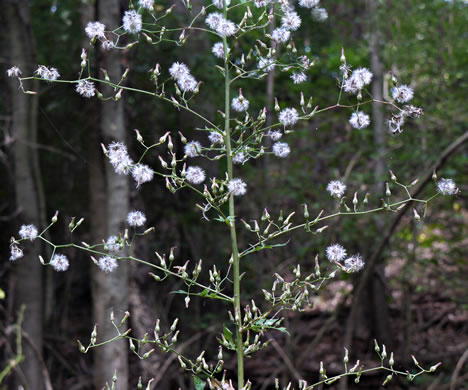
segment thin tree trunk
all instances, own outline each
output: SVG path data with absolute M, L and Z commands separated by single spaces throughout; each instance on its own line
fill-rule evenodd
M 38 161 L 37 150 L 34 146 L 37 142 L 37 96 L 23 94 L 18 88 L 16 80 L 12 80 L 12 133 L 15 139 L 14 150 L 14 161 L 16 200 L 17 206 L 21 211 L 18 223 L 34 224 L 41 229 L 40 206 L 38 191 L 38 184 L 35 180 L 34 168 Z M 19 366 L 23 375 L 18 375 L 18 381 L 25 389 L 44 390 L 41 362 L 35 353 L 34 348 L 42 355 L 43 319 L 43 296 L 42 267 L 38 259 L 41 247 L 37 239 L 34 244 L 26 243 L 23 247 L 25 257 L 19 260 L 15 268 L 16 276 L 15 300 L 17 310 L 23 304 L 27 305 L 24 316 L 23 330 L 27 335 L 33 347 L 26 342 L 23 346 L 25 361 Z M 6 7 L 7 23 L 9 24 L 11 65 L 17 65 L 26 74 L 32 74 L 35 61 L 35 49 L 31 26 L 31 19 L 29 3 L 24 1 L 6 3 L 2 9 Z M 32 82 L 27 88 L 37 90 L 37 83 Z
M 98 217 L 93 226 L 94 240 L 106 239 L 110 235 L 118 235 L 124 232 L 129 200 L 129 189 L 128 178 L 124 175 L 117 175 L 109 164 L 101 159 L 94 145 L 90 151 L 92 160 L 92 169 L 97 169 L 90 178 L 91 182 L 91 192 L 96 191 L 92 198 L 93 211 L 98 212 L 94 217 Z M 120 261 L 118 269 L 108 275 L 96 267 L 92 268 L 92 285 L 94 321 L 99 324 L 98 335 L 98 340 L 102 341 L 115 337 L 115 330 L 110 321 L 110 313 L 113 309 L 118 320 L 128 309 L 128 264 L 124 261 Z M 128 389 L 128 350 L 126 340 L 120 340 L 95 349 L 95 387 L 101 389 L 107 380 L 110 384 L 115 370 L 118 378 L 117 389 L 124 390 Z M 125 142 L 124 109 L 123 100 L 103 102 L 101 106 L 100 127 L 104 143 L 107 144 L 113 141 Z M 119 3 L 113 0 L 98 0 L 98 20 L 108 26 L 120 25 L 121 19 Z M 122 73 L 120 51 L 110 51 L 101 54 L 100 67 L 106 69 L 111 79 L 115 81 L 120 80 Z M 102 168 L 104 163 L 105 180 L 101 180 Z M 108 95 L 114 91 L 107 89 L 101 90 Z M 104 223 L 97 222 L 102 218 L 106 218 Z
M 376 339 L 390 347 L 390 334 L 388 312 L 388 307 L 386 299 L 386 295 L 385 262 L 383 256 L 379 259 L 374 276 L 370 281 L 368 288 L 369 293 L 373 333 Z M 384 71 L 380 56 L 380 36 L 378 20 L 378 5 L 376 0 L 368 0 L 368 9 L 369 19 L 371 23 L 370 30 L 370 48 L 371 70 L 375 76 L 372 85 L 372 94 L 375 100 L 383 101 L 383 79 Z M 376 183 L 378 183 L 378 197 L 385 197 L 385 188 L 384 179 L 387 166 L 385 158 L 386 148 L 386 132 L 384 124 L 384 109 L 381 103 L 372 103 L 374 143 L 376 152 L 375 168 L 374 175 Z M 377 231 L 382 231 L 385 224 L 383 218 L 376 218 L 376 225 Z

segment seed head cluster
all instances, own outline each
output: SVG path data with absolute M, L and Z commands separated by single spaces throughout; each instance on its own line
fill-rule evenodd
M 23 257 L 24 255 L 24 254 L 21 248 L 14 244 L 13 243 L 10 247 L 10 255 L 9 260 L 11 261 L 15 261 L 18 259 Z
M 448 179 L 442 178 L 441 180 L 437 182 L 437 188 L 439 193 L 443 195 L 454 195 L 460 192 L 455 183 L 452 179 Z
M 176 62 L 171 65 L 169 71 L 170 75 L 175 79 L 178 85 L 182 91 L 187 92 L 194 92 L 197 86 L 197 82 L 195 78 L 191 74 L 187 66 L 183 63 Z
M 52 259 L 51 258 L 50 264 L 57 272 L 61 272 L 66 271 L 69 267 L 69 261 L 67 257 L 65 255 L 61 254 L 55 254 Z
M 131 171 L 131 166 L 134 164 L 128 153 L 126 146 L 122 143 L 118 142 L 112 142 L 108 147 L 108 156 L 110 163 L 113 167 L 116 173 L 121 174 L 127 174 Z
M 148 166 L 144 164 L 136 164 L 131 170 L 132 177 L 133 177 L 136 182 L 138 188 L 141 184 L 152 181 L 154 176 L 154 171 Z
M 101 23 L 97 21 L 93 22 L 89 22 L 85 28 L 85 32 L 88 37 L 92 40 L 96 38 L 101 38 L 105 39 L 105 32 L 106 26 L 102 23 Z
M 228 188 L 229 192 L 233 194 L 235 196 L 240 196 L 245 195 L 245 194 L 247 190 L 247 186 L 245 182 L 242 179 L 238 178 L 232 178 L 228 183 Z
M 290 153 L 290 148 L 288 144 L 284 142 L 277 142 L 272 146 L 273 153 L 276 157 L 283 158 L 287 157 Z
M 394 87 L 391 92 L 392 92 L 392 96 L 397 102 L 402 103 L 406 103 L 410 101 L 414 96 L 414 92 L 412 88 L 406 85 L 402 85 L 398 87 Z
M 142 17 L 138 12 L 134 10 L 129 10 L 131 11 L 125 11 L 122 21 L 123 23 L 123 29 L 128 32 L 131 33 L 137 33 L 141 31 L 142 27 Z
M 195 157 L 200 156 L 201 151 L 202 147 L 200 143 L 197 141 L 191 141 L 186 144 L 184 148 L 185 155 L 188 157 Z
M 346 185 L 342 182 L 338 180 L 334 180 L 336 181 L 330 181 L 327 186 L 327 190 L 333 198 L 341 198 L 344 194 L 346 189 Z
M 118 266 L 117 261 L 114 257 L 110 256 L 103 256 L 105 257 L 101 257 L 98 261 L 98 265 L 101 270 L 107 273 L 113 272 Z
M 127 217 L 127 221 L 130 226 L 135 227 L 139 227 L 144 225 L 146 221 L 146 217 L 143 212 L 139 211 L 132 211 L 128 213 Z
M 206 177 L 205 171 L 200 167 L 196 166 L 191 166 L 187 168 L 185 177 L 188 182 L 196 185 L 200 184 L 204 182 Z
M 138 5 L 142 8 L 144 8 L 149 10 L 153 10 L 154 6 L 154 0 L 138 0 Z
M 360 91 L 372 81 L 373 74 L 369 69 L 365 68 L 358 68 L 352 72 L 351 76 L 344 81 L 343 87 L 344 91 L 352 94 L 356 94 Z
M 28 225 L 23 225 L 21 226 L 18 234 L 23 239 L 28 239 L 32 241 L 36 239 L 38 235 L 38 231 L 36 227 L 34 225 L 30 224 Z
M 353 112 L 351 116 L 349 121 L 352 127 L 356 129 L 362 129 L 368 127 L 370 123 L 370 116 L 361 111 L 356 111 L 358 112 Z
M 343 260 L 346 257 L 347 253 L 344 247 L 339 244 L 335 244 L 328 246 L 326 249 L 326 256 L 330 262 L 339 262 Z
M 282 110 L 279 115 L 279 122 L 285 126 L 292 126 L 296 124 L 299 118 L 298 111 L 294 108 L 287 108 L 283 110 Z
M 205 21 L 208 26 L 213 30 L 217 32 L 221 37 L 226 37 L 234 35 L 238 31 L 235 23 L 226 19 L 221 13 L 215 12 L 214 13 L 210 13 L 207 17 Z
M 53 81 L 57 80 L 60 76 L 60 75 L 57 69 L 53 67 L 47 67 L 43 65 L 39 65 L 35 72 L 36 75 L 48 81 Z
M 82 96 L 86 98 L 90 98 L 94 96 L 95 96 L 95 86 L 93 82 L 86 80 L 79 80 L 76 87 L 76 91 Z

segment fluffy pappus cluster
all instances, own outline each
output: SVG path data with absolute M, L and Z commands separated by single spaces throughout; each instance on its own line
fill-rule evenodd
M 105 39 L 105 31 L 106 27 L 104 24 L 97 21 L 93 21 L 95 22 L 89 22 L 85 28 L 85 32 L 88 37 L 92 40 L 99 38 Z
M 353 112 L 351 116 L 349 121 L 352 127 L 358 129 L 362 129 L 368 127 L 370 123 L 370 116 L 361 111 L 356 111 L 358 112 Z
M 242 179 L 238 178 L 232 178 L 228 183 L 228 188 L 229 192 L 233 194 L 235 196 L 240 196 L 245 195 L 245 194 L 247 190 L 247 186 L 245 182 Z
M 200 155 L 202 148 L 201 144 L 197 141 L 191 141 L 187 143 L 184 148 L 185 155 L 188 157 L 195 157 L 200 156 Z
M 189 183 L 198 185 L 199 184 L 203 183 L 205 181 L 206 177 L 205 171 L 200 167 L 196 166 L 189 166 L 186 171 L 185 178 Z
M 143 212 L 139 211 L 132 211 L 128 213 L 127 218 L 127 222 L 130 226 L 134 227 L 138 227 L 143 226 L 146 222 L 146 217 Z
M 113 272 L 118 266 L 117 260 L 114 257 L 110 256 L 104 256 L 99 259 L 97 264 L 99 268 L 103 271 L 107 273 Z
M 110 163 L 114 169 L 116 173 L 121 174 L 127 174 L 131 171 L 131 167 L 134 163 L 130 157 L 127 150 L 126 146 L 122 143 L 118 142 L 112 142 L 107 149 L 107 155 L 110 161 Z
M 291 126 L 295 125 L 298 121 L 299 120 L 299 116 L 297 110 L 294 108 L 286 108 L 279 113 L 279 122 L 284 126 Z
M 130 11 L 125 11 L 122 21 L 124 30 L 130 33 L 137 33 L 141 31 L 142 27 L 142 15 L 140 15 L 137 11 L 133 10 L 128 10 Z
M 361 255 L 356 254 L 347 258 L 347 251 L 342 245 L 338 244 L 334 244 L 326 247 L 326 256 L 329 261 L 338 265 L 342 268 L 348 273 L 352 273 L 360 271 L 365 265 L 364 261 Z
M 60 75 L 57 69 L 53 67 L 47 67 L 43 65 L 39 65 L 35 72 L 34 73 L 38 76 L 48 81 L 53 81 L 57 80 L 60 76 Z
M 142 184 L 148 182 L 152 181 L 154 176 L 154 171 L 148 165 L 138 163 L 131 170 L 132 177 L 133 177 L 136 182 L 137 188 Z
M 358 68 L 352 72 L 351 76 L 345 79 L 343 86 L 343 90 L 348 93 L 355 94 L 359 93 L 363 88 L 371 83 L 373 75 L 369 69 L 365 68 Z
M 69 262 L 68 257 L 62 254 L 55 254 L 51 260 L 49 264 L 58 272 L 62 272 L 66 271 L 69 267 Z
M 183 63 L 176 62 L 171 65 L 169 70 L 170 76 L 174 79 L 181 90 L 185 92 L 194 92 L 197 87 L 197 82 L 195 78 L 191 74 L 187 66 Z
M 276 157 L 283 158 L 287 157 L 290 153 L 290 148 L 288 144 L 284 142 L 277 142 L 273 145 L 272 149 L 273 153 Z
M 76 91 L 82 96 L 86 98 L 90 98 L 94 96 L 95 96 L 95 90 L 96 92 L 95 86 L 93 82 L 88 80 L 79 80 L 76 87 Z
M 23 225 L 21 226 L 18 234 L 23 239 L 27 239 L 31 241 L 35 240 L 36 239 L 38 235 L 38 231 L 36 227 L 34 225 L 30 224 L 28 225 Z
M 154 6 L 154 0 L 138 0 L 138 5 L 142 8 L 150 10 L 153 10 Z
M 460 191 L 457 187 L 455 183 L 452 179 L 448 179 L 442 178 L 441 180 L 437 182 L 437 188 L 439 193 L 443 195 L 454 195 L 459 193 Z
M 231 21 L 227 19 L 220 13 L 214 12 L 215 13 L 210 13 L 207 17 L 205 21 L 208 26 L 213 30 L 217 32 L 221 37 L 226 37 L 234 35 L 237 31 L 236 24 Z
M 326 189 L 330 194 L 332 197 L 337 198 L 341 198 L 344 194 L 347 187 L 346 186 L 343 182 L 338 180 L 334 180 L 329 182 Z

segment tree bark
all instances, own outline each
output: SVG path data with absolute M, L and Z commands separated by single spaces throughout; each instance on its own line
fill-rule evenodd
M 384 343 L 391 348 L 388 308 L 386 297 L 386 292 L 385 263 L 383 256 L 381 256 L 375 269 L 374 275 L 369 282 L 368 289 L 370 302 L 372 325 L 372 330 L 375 337 L 379 342 Z M 370 23 L 370 48 L 371 70 L 375 76 L 372 85 L 372 94 L 375 100 L 383 101 L 383 81 L 384 71 L 380 56 L 380 34 L 378 22 L 378 5 L 376 0 L 368 0 L 368 11 Z M 374 143 L 376 152 L 375 168 L 374 175 L 376 183 L 378 183 L 378 194 L 381 198 L 385 196 L 385 188 L 384 179 L 387 166 L 385 158 L 386 148 L 386 130 L 384 124 L 384 109 L 381 103 L 372 103 Z M 385 224 L 383 218 L 376 218 L 376 225 L 377 231 L 382 231 Z
M 118 235 L 124 232 L 129 200 L 129 186 L 127 177 L 116 174 L 108 162 L 103 160 L 96 137 L 92 137 L 93 144 L 90 148 L 90 173 L 91 211 L 93 219 L 93 236 L 95 240 L 107 239 L 110 235 Z M 108 275 L 96 267 L 92 267 L 92 284 L 94 320 L 99 325 L 98 332 L 98 341 L 106 340 L 115 336 L 116 332 L 110 321 L 110 312 L 114 310 L 117 321 L 124 315 L 128 308 L 128 264 L 124 261 L 120 261 L 117 269 Z M 126 390 L 128 386 L 128 348 L 125 340 L 120 340 L 95 349 L 95 386 L 99 389 L 103 387 L 106 382 L 111 383 L 115 370 L 118 378 L 117 390 Z M 101 106 L 100 123 L 100 131 L 103 142 L 108 145 L 111 141 L 125 142 L 125 128 L 123 100 L 103 102 Z M 121 21 L 119 3 L 112 0 L 98 0 L 98 20 L 108 26 L 118 26 Z M 101 53 L 100 67 L 106 69 L 111 79 L 116 81 L 120 80 L 122 73 L 120 51 L 112 51 Z M 107 96 L 114 91 L 101 88 L 102 92 Z
M 18 87 L 16 80 L 12 80 L 11 86 L 12 108 L 12 133 L 15 141 L 14 146 L 14 158 L 15 194 L 16 206 L 20 211 L 17 228 L 22 223 L 36 225 L 40 231 L 41 227 L 38 177 L 34 170 L 38 161 L 37 150 L 37 96 L 24 94 Z M 24 251 L 24 258 L 20 259 L 15 266 L 15 306 L 18 310 L 22 304 L 26 305 L 24 317 L 23 330 L 27 335 L 32 344 L 24 343 L 23 348 L 25 358 L 20 367 L 21 375 L 17 375 L 17 382 L 27 390 L 44 390 L 41 362 L 43 330 L 43 269 L 38 259 L 41 249 L 40 243 L 37 239 L 33 244 L 26 242 L 22 247 Z M 31 25 L 31 19 L 29 3 L 25 1 L 7 2 L 2 8 L 6 10 L 8 29 L 10 36 L 10 66 L 16 65 L 26 74 L 32 74 L 35 61 L 35 48 Z M 37 91 L 37 82 L 32 82 L 27 88 Z M 33 350 L 38 351 L 39 357 Z

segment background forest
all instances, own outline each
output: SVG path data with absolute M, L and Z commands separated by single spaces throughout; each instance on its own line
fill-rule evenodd
M 431 177 L 436 166 L 438 177 L 452 177 L 461 191 L 456 197 L 440 197 L 432 202 L 423 221 L 415 221 L 410 207 L 396 213 L 334 219 L 321 235 L 295 234 L 287 246 L 259 253 L 245 264 L 244 296 L 263 295 L 260 289 L 271 285 L 273 273 L 288 275 L 297 261 L 305 269 L 313 269 L 315 255 L 335 241 L 345 242 L 352 252 L 360 252 L 368 262 L 361 274 L 342 274 L 320 291 L 307 311 L 286 313 L 285 322 L 290 334 L 270 332 L 271 346 L 246 361 L 246 378 L 255 378 L 256 389 L 274 389 L 274 377 L 284 385 L 293 380 L 318 378 L 320 360 L 326 365 L 328 374 L 342 371 L 343 347 L 348 346 L 351 361 L 358 359 L 368 365 L 376 360 L 373 338 L 394 352 L 399 370 L 412 366 L 411 354 L 424 366 L 443 363 L 433 375 L 419 377 L 412 383 L 397 378 L 386 386 L 391 389 L 468 389 L 468 201 L 468 140 L 466 107 L 468 56 L 467 29 L 468 5 L 462 0 L 321 0 L 329 18 L 321 21 L 302 8 L 303 28 L 295 34 L 295 44 L 316 60 L 305 84 L 294 85 L 286 74 L 275 70 L 256 84 L 245 83 L 251 105 L 258 111 L 265 106 L 274 113 L 274 99 L 296 102 L 301 91 L 321 107 L 336 104 L 338 72 L 342 47 L 349 63 L 370 68 L 375 76 L 371 92 L 378 98 L 391 72 L 404 84 L 411 84 L 416 92 L 413 104 L 424 109 L 424 117 L 405 124 L 403 134 L 393 136 L 385 126 L 386 107 L 368 107 L 373 125 L 357 132 L 348 123 L 349 111 L 332 111 L 303 123 L 288 136 L 292 152 L 287 160 L 268 156 L 242 166 L 245 179 L 254 184 L 237 208 L 240 215 L 261 215 L 264 206 L 273 215 L 293 210 L 301 215 L 304 203 L 313 211 L 333 206 L 333 201 L 325 191 L 329 179 L 343 177 L 359 193 L 370 193 L 369 203 L 380 205 L 390 168 L 402 183 L 420 179 L 415 188 L 423 199 L 435 191 Z M 39 63 L 56 67 L 64 79 L 75 80 L 79 71 L 81 50 L 90 46 L 83 29 L 89 21 L 99 20 L 108 25 L 118 25 L 129 3 L 125 0 L 0 0 L 0 176 L 0 357 L 0 389 L 100 389 L 119 370 L 119 390 L 135 389 L 140 375 L 145 382 L 154 377 L 151 389 L 193 389 L 193 382 L 181 370 L 175 357 L 157 350 L 145 361 L 129 353 L 127 344 L 119 342 L 86 354 L 80 353 L 76 340 L 87 340 L 96 322 L 101 339 L 114 335 L 108 320 L 111 307 L 119 320 L 129 310 L 128 326 L 137 334 L 152 333 L 156 317 L 166 328 L 179 317 L 180 350 L 196 358 L 200 349 L 216 353 L 216 339 L 226 318 L 220 318 L 219 302 L 193 299 L 187 311 L 182 296 L 169 293 L 181 289 L 181 281 L 170 279 L 156 284 L 146 266 L 131 264 L 108 276 L 100 271 L 85 253 L 68 251 L 72 269 L 62 274 L 40 264 L 38 256 L 50 257 L 50 249 L 37 242 L 25 247 L 25 258 L 15 263 L 9 261 L 9 240 L 25 222 L 45 227 L 58 209 L 58 221 L 48 233 L 53 242 L 89 242 L 105 240 L 114 227 L 117 210 L 144 210 L 155 232 L 140 240 L 133 250 L 141 258 L 154 259 L 154 253 L 175 246 L 176 258 L 216 264 L 230 256 L 229 238 L 218 224 L 206 223 L 195 205 L 199 200 L 189 192 L 168 193 L 162 178 L 138 190 L 126 178 L 113 181 L 100 146 L 117 136 L 137 153 L 141 152 L 133 130 L 137 128 L 148 143 L 156 142 L 164 133 L 181 131 L 188 139 L 202 139 L 205 135 L 193 130 L 200 125 L 195 118 L 156 99 L 125 93 L 120 101 L 84 100 L 71 86 L 31 82 L 27 88 L 40 92 L 36 95 L 23 95 L 14 79 L 7 78 L 5 71 L 15 64 L 31 75 Z M 185 62 L 203 84 L 196 105 L 206 115 L 215 116 L 223 94 L 222 80 L 212 69 L 217 63 L 206 35 L 194 33 L 183 46 L 139 44 L 126 51 L 104 55 L 98 48 L 91 55 L 95 74 L 102 68 L 115 75 L 131 67 L 125 85 L 151 89 L 148 71 L 158 63 L 166 70 L 175 60 Z M 363 377 L 360 384 L 342 382 L 328 387 L 334 389 L 377 389 L 386 377 L 380 372 Z M 22 344 L 25 361 L 13 367 L 12 362 L 18 355 L 16 328 L 24 304 Z M 187 17 L 181 3 L 175 0 L 171 19 L 183 21 Z M 71 236 L 68 225 L 73 217 L 86 219 Z M 225 369 L 235 369 L 235 355 L 225 354 Z M 239 228 L 239 241 L 246 246 L 250 237 Z M 168 0 L 157 1 L 156 10 L 166 9 Z M 208 171 L 217 169 L 216 161 L 203 167 Z M 175 150 L 184 148 L 182 143 L 175 141 Z

